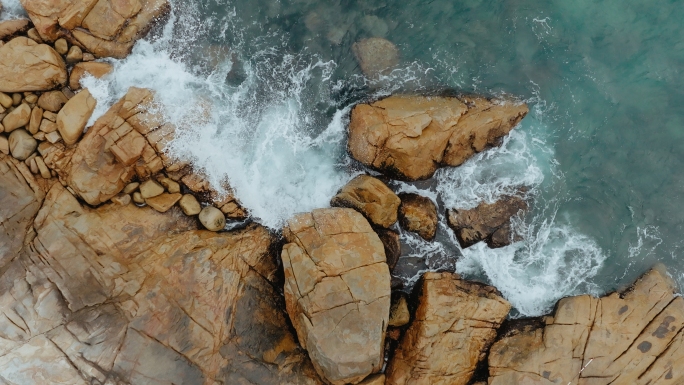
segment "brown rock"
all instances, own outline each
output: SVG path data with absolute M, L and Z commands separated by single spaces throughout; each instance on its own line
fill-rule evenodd
M 29 125 L 29 131 L 32 135 L 36 134 L 39 130 L 42 122 L 43 116 L 43 109 L 37 106 L 32 109 L 31 114 Z
M 200 222 L 207 230 L 214 231 L 218 231 L 222 230 L 225 226 L 226 222 L 225 216 L 220 210 L 215 207 L 211 206 L 205 206 L 200 212 L 198 216 Z
M 24 97 L 24 101 L 27 103 L 31 105 L 34 105 L 37 101 L 38 97 L 36 94 L 32 93 L 25 93 Z
M 333 385 L 361 382 L 366 376 L 380 370 L 383 362 L 384 335 L 389 316 L 390 296 L 390 277 L 381 242 L 368 223 L 358 212 L 346 208 L 316 209 L 312 213 L 300 214 L 289 220 L 283 234 L 289 243 L 283 247 L 282 256 L 286 282 L 284 290 L 287 310 L 302 345 L 308 352 L 318 373 Z
M 24 243 L 24 238 L 32 224 L 33 220 L 39 209 L 45 196 L 44 192 L 39 188 L 33 176 L 29 171 L 25 164 L 5 155 L 0 155 L 0 272 L 5 271 L 5 266 L 17 256 Z M 0 301 L 0 308 L 5 309 L 4 304 Z
M 137 190 L 140 185 L 140 183 L 136 182 L 132 182 L 134 183 L 130 183 L 127 185 L 125 187 L 122 191 L 122 193 L 126 194 L 130 194 Z
M 110 56 L 120 58 L 126 57 L 136 40 L 143 36 L 153 24 L 154 20 L 166 13 L 169 9 L 168 2 L 161 0 L 127 0 L 121 1 L 99 0 L 80 0 L 76 1 L 54 0 L 21 0 L 22 4 L 28 13 L 42 39 L 49 41 L 54 41 L 61 36 L 65 36 L 100 57 Z
M 4 108 L 10 108 L 13 104 L 13 102 L 12 97 L 4 93 L 0 92 L 0 106 L 2 106 Z
M 510 311 L 510 304 L 498 295 L 495 288 L 462 280 L 454 273 L 424 273 L 419 288 L 421 292 L 418 307 L 413 321 L 400 341 L 394 355 L 390 360 L 386 373 L 387 383 L 395 385 L 414 384 L 436 384 L 465 385 L 469 382 L 479 361 L 485 357 L 485 352 L 497 335 L 497 329 Z
M 145 202 L 145 200 L 140 193 L 140 192 L 135 191 L 137 192 L 134 192 L 132 197 L 133 201 L 137 204 L 144 204 Z
M 163 194 L 153 197 L 145 199 L 145 203 L 157 211 L 162 213 L 168 211 L 172 207 L 180 200 L 182 195 L 177 193 L 173 194 L 163 193 Z
M 60 91 L 51 91 L 42 94 L 38 100 L 38 106 L 44 109 L 44 110 L 56 113 L 66 104 L 68 100 L 64 94 Z
M 36 150 L 37 146 L 37 142 L 26 130 L 22 129 L 17 129 L 10 134 L 8 140 L 9 148 L 11 153 L 13 157 L 19 160 L 25 160 Z
M 392 303 L 390 309 L 390 314 L 389 319 L 388 326 L 395 327 L 400 327 L 405 325 L 409 323 L 410 319 L 410 314 L 408 308 L 408 304 L 405 295 L 399 295 L 392 299 Z
M 511 218 L 519 213 L 527 211 L 527 204 L 523 199 L 513 196 L 507 196 L 492 204 L 482 203 L 475 208 L 468 210 L 449 209 L 447 214 L 449 226 L 453 229 L 462 248 L 466 248 L 484 239 L 491 248 L 502 247 L 510 244 L 512 237 L 510 223 Z
M 58 128 L 57 124 L 53 122 L 46 119 L 43 119 L 40 125 L 39 130 L 47 134 L 54 132 L 58 130 Z
M 43 117 L 48 120 L 52 122 L 56 122 L 56 114 L 50 111 L 44 111 L 43 113 Z
M 4 40 L 6 39 L 25 32 L 29 29 L 30 25 L 30 21 L 27 19 L 16 19 L 14 20 L 10 20 L 0 21 L 0 40 Z
M 123 206 L 130 204 L 132 199 L 130 195 L 128 194 L 119 194 L 111 199 L 112 202 L 117 204 Z M 156 210 L 159 211 L 161 210 Z
M 364 164 L 397 178 L 409 180 L 425 179 L 431 177 L 438 167 L 445 165 L 457 166 L 476 153 L 498 144 L 500 139 L 510 131 L 526 114 L 529 108 L 524 104 L 510 101 L 490 100 L 483 98 L 428 97 L 399 95 L 390 97 L 371 104 L 359 104 L 352 110 L 349 128 L 349 140 L 348 147 L 352 156 Z
M 375 230 L 380 239 L 383 244 L 384 249 L 386 257 L 386 262 L 390 270 L 393 271 L 401 255 L 401 247 L 400 234 L 392 230 L 380 228 Z
M 375 225 L 387 228 L 397 221 L 397 210 L 401 202 L 398 196 L 381 181 L 368 175 L 359 175 L 346 184 L 331 201 L 331 206 L 354 208 L 363 214 L 369 221 Z
M 240 231 L 222 234 L 193 230 L 194 222 L 176 211 L 160 214 L 149 208 L 107 205 L 95 210 L 81 207 L 76 199 L 58 183 L 53 185 L 33 225 L 35 231 L 27 247 L 12 256 L 0 271 L 0 301 L 4 316 L 0 318 L 0 376 L 15 383 L 27 384 L 42 383 L 82 384 L 88 383 L 167 384 L 320 384 L 308 358 L 289 331 L 278 295 L 274 287 L 277 266 L 270 251 L 273 240 L 267 229 L 253 225 Z M 3 190 L 0 199 L 10 196 Z M 1 205 L 0 212 L 10 207 Z
M 5 155 L 9 155 L 10 153 L 9 149 L 9 145 L 7 137 L 3 136 L 0 135 L 0 152 Z
M 60 55 L 64 55 L 67 54 L 69 48 L 66 40 L 62 38 L 55 40 L 54 46 L 55 50 L 55 51 L 59 53 Z
M 201 211 L 201 207 L 199 203 L 195 197 L 191 194 L 185 194 L 179 201 L 179 205 L 183 211 L 185 215 L 191 216 L 199 214 Z
M 367 77 L 377 77 L 382 74 L 387 74 L 396 67 L 399 61 L 399 54 L 398 50 L 394 44 L 387 40 L 382 38 L 374 37 L 375 38 L 363 39 L 353 44 L 352 49 L 362 71 Z
M 58 131 L 54 131 L 45 134 L 45 139 L 49 142 L 53 144 L 58 142 L 62 140 L 62 139 Z
M 82 135 L 87 123 L 95 109 L 97 102 L 86 88 L 75 96 L 69 100 L 59 112 L 57 116 L 57 124 L 59 132 L 66 145 L 72 145 L 76 143 Z
M 66 57 L 66 62 L 69 64 L 74 64 L 79 62 L 82 61 L 83 57 L 83 53 L 80 47 L 73 45 L 69 50 Z
M 172 193 L 180 193 L 180 185 L 176 182 L 169 178 L 165 177 L 159 179 L 159 183 L 169 192 Z
M 99 79 L 111 72 L 113 68 L 111 64 L 107 63 L 95 62 L 83 62 L 75 65 L 71 72 L 69 80 L 69 85 L 71 89 L 76 90 L 81 89 L 80 81 L 87 73 Z
M 423 197 L 417 194 L 410 194 L 400 194 L 401 204 L 399 208 L 399 219 L 401 225 L 405 230 L 418 233 L 424 239 L 429 241 L 435 237 L 438 223 L 437 209 L 435 204 L 429 198 Z
M 13 39 L 0 48 L 0 91 L 5 92 L 44 91 L 64 85 L 67 79 L 67 73 L 65 64 L 61 57 L 49 45 L 39 44 L 25 37 L 20 36 Z
M 12 94 L 13 104 L 14 106 L 18 106 L 21 104 L 23 97 L 21 93 L 14 93 Z
M 383 374 L 375 374 L 377 375 L 372 375 L 368 377 L 364 380 L 359 383 L 359 385 L 384 385 L 385 383 L 385 375 Z
M 31 118 L 31 108 L 26 104 L 22 104 L 17 107 L 4 117 L 2 121 L 4 128 L 5 132 L 11 132 L 18 128 L 23 127 L 29 123 Z
M 675 295 L 675 284 L 661 265 L 642 276 L 629 290 L 611 294 L 599 299 L 586 295 L 566 298 L 559 301 L 553 315 L 546 318 L 542 328 L 527 327 L 510 332 L 492 346 L 489 358 L 489 385 L 528 384 L 562 384 L 573 383 L 597 385 L 618 384 L 679 384 L 684 382 L 684 352 L 681 348 L 684 341 L 684 299 Z
M 146 199 L 161 195 L 164 191 L 164 188 L 160 184 L 155 181 L 150 179 L 142 183 L 139 187 L 141 195 L 144 199 Z

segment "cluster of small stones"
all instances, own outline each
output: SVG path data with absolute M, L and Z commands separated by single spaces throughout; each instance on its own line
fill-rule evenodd
M 32 173 L 45 179 L 59 177 L 44 159 L 51 150 L 51 146 L 61 142 L 67 146 L 77 143 L 82 135 L 87 123 L 95 108 L 96 102 L 87 89 L 81 89 L 80 80 L 88 74 L 99 78 L 111 72 L 113 67 L 108 63 L 95 61 L 95 56 L 77 45 L 72 45 L 63 38 L 59 38 L 51 46 L 65 61 L 69 75 L 68 85 L 59 89 L 41 92 L 5 93 L 0 91 L 0 152 L 25 163 Z M 247 218 L 247 213 L 230 194 L 224 200 L 216 199 L 219 195 L 196 173 L 173 175 L 158 174 L 147 180 L 129 183 L 120 194 L 112 198 L 111 202 L 121 205 L 133 203 L 139 206 L 149 206 L 159 212 L 165 212 L 177 204 L 186 216 L 196 216 L 205 228 L 212 231 L 220 231 L 226 226 L 226 219 L 241 220 Z M 28 19 L 0 22 L 0 48 L 18 36 L 23 36 L 39 44 L 46 44 Z M 84 111 L 76 118 L 80 120 L 76 125 L 66 111 L 72 98 L 74 107 Z M 74 195 L 79 196 L 63 181 L 63 185 Z

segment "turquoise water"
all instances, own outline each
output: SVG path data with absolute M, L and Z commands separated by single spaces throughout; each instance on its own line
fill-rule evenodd
M 437 243 L 427 244 L 405 233 L 406 252 L 401 273 L 409 284 L 421 269 L 447 267 L 496 285 L 524 316 L 545 313 L 559 297 L 585 292 L 599 294 L 627 284 L 658 260 L 666 264 L 674 276 L 684 283 L 684 267 L 679 261 L 684 210 L 679 207 L 684 191 L 684 88 L 681 73 L 684 63 L 684 7 L 678 1 L 517 1 L 309 1 L 237 0 L 210 2 L 174 2 L 172 19 L 160 27 L 155 36 L 139 43 L 129 59 L 114 62 L 117 71 L 103 82 L 86 81 L 103 109 L 132 85 L 156 88 L 170 115 L 185 133 L 175 142 L 174 155 L 190 159 L 217 185 L 227 180 L 258 222 L 277 229 L 293 213 L 324 206 L 339 187 L 362 169 L 345 154 L 345 125 L 350 105 L 394 92 L 425 92 L 449 88 L 488 94 L 508 93 L 529 101 L 532 111 L 502 148 L 479 156 L 458 168 L 439 171 L 434 180 L 414 186 L 397 183 L 395 189 L 420 191 L 447 206 L 472 206 L 527 185 L 534 208 L 529 216 L 515 224 L 526 240 L 495 252 L 480 246 L 460 251 L 443 222 Z M 356 40 L 373 36 L 384 37 L 399 46 L 402 63 L 391 75 L 377 82 L 363 78 L 350 49 Z M 208 104 L 209 121 L 197 121 L 196 110 Z

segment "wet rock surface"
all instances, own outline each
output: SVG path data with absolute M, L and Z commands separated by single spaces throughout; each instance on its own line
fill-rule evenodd
M 446 273 L 425 273 L 418 287 L 420 291 L 419 300 L 414 319 L 399 342 L 398 346 L 389 362 L 386 375 L 388 384 L 439 384 L 462 385 L 468 384 L 479 361 L 485 358 L 488 347 L 494 342 L 498 328 L 508 314 L 511 305 L 498 294 L 495 288 L 462 280 L 456 274 Z
M 348 149 L 353 157 L 364 164 L 393 177 L 408 180 L 416 180 L 430 178 L 439 166 L 458 166 L 474 154 L 497 144 L 529 111 L 524 103 L 475 97 L 432 97 L 397 95 L 369 104 L 359 104 L 352 110 L 349 131 Z
M 435 237 L 438 223 L 437 208 L 435 204 L 428 198 L 415 194 L 400 194 L 401 204 L 399 208 L 399 218 L 401 226 L 406 230 L 417 233 L 425 240 L 431 240 Z
M 507 196 L 492 204 L 486 203 L 482 203 L 473 209 L 465 210 L 452 209 L 448 210 L 448 223 L 456 235 L 461 247 L 466 248 L 478 242 L 483 241 L 487 242 L 488 246 L 493 248 L 502 247 L 510 244 L 514 236 L 510 223 L 512 217 L 526 211 L 528 207 L 527 203 L 521 198 L 513 196 Z
M 390 304 L 390 277 L 381 241 L 361 214 L 349 208 L 317 209 L 310 213 L 300 214 L 289 220 L 283 234 L 288 242 L 283 248 L 282 257 L 286 280 L 284 289 L 287 311 L 297 332 L 301 344 L 307 351 L 318 373 L 331 384 L 358 383 L 369 375 L 380 370 L 383 362 L 384 336 L 388 321 Z
M 53 48 L 45 44 L 39 44 L 28 38 L 19 35 L 0 47 L 0 92 L 46 91 L 64 85 L 67 80 L 67 72 L 65 63 Z
M 684 381 L 684 351 L 681 344 L 684 339 L 684 299 L 675 295 L 675 284 L 661 265 L 647 273 L 632 286 L 625 291 L 598 298 L 587 295 L 566 298 L 559 301 L 552 316 L 546 317 L 542 328 L 526 327 L 519 330 L 513 330 L 493 345 L 489 357 L 489 385 L 520 384 L 560 384 L 573 383 L 599 385 L 608 384 L 679 384 Z
M 347 207 L 355 209 L 360 212 L 374 225 L 386 228 L 394 224 L 397 220 L 397 211 L 401 202 L 398 196 L 381 181 L 379 179 L 366 175 L 359 175 L 346 184 L 331 201 L 331 206 L 338 207 Z

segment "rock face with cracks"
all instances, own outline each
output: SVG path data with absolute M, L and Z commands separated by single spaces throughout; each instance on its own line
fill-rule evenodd
M 354 208 L 360 212 L 374 225 L 387 228 L 394 224 L 397 220 L 397 211 L 401 201 L 398 196 L 381 181 L 379 179 L 366 175 L 359 175 L 346 184 L 331 201 L 331 206 Z
M 359 104 L 352 110 L 349 131 L 348 149 L 353 157 L 364 164 L 399 179 L 414 180 L 430 178 L 440 166 L 458 166 L 473 155 L 499 143 L 500 139 L 518 124 L 528 112 L 527 104 L 517 102 L 476 97 L 432 97 L 397 95 L 369 104 Z
M 270 251 L 273 238 L 266 229 L 253 225 L 239 231 L 219 234 L 194 229 L 195 223 L 173 208 L 164 215 L 146 207 L 107 205 L 94 209 L 84 208 L 60 183 L 53 183 L 40 210 L 28 231 L 26 218 L 33 215 L 42 196 L 34 191 L 29 181 L 21 181 L 16 171 L 3 160 L 0 164 L 1 175 L 0 197 L 7 200 L 8 188 L 24 189 L 27 195 L 22 209 L 18 203 L 14 214 L 2 210 L 2 224 L 17 223 L 14 234 L 22 241 L 0 249 L 0 367 L 0 382 L 16 384 L 52 383 L 71 384 L 276 384 L 321 384 L 311 363 L 290 332 L 276 290 L 276 263 Z
M 345 208 L 317 209 L 310 213 L 299 214 L 288 221 L 283 233 L 289 243 L 283 247 L 282 256 L 285 278 L 284 292 L 288 314 L 294 325 L 301 344 L 307 350 L 316 370 L 327 382 L 337 385 L 359 382 L 369 375 L 379 371 L 383 362 L 384 336 L 389 317 L 390 299 L 390 278 L 382 243 L 363 216 L 354 210 Z
M 77 0 L 73 1 L 61 0 L 21 0 L 21 4 L 26 10 L 40 36 L 44 41 L 53 42 L 62 36 L 74 45 L 85 47 L 87 51 L 99 57 L 110 57 L 123 58 L 129 53 L 137 39 L 142 38 L 152 26 L 157 18 L 162 16 L 170 10 L 169 3 L 165 0 Z
M 493 345 L 489 357 L 489 385 L 529 384 L 534 385 L 568 384 L 596 385 L 621 384 L 647 385 L 684 384 L 684 299 L 675 295 L 675 284 L 665 271 L 663 266 L 656 266 L 625 291 L 613 293 L 601 298 L 584 295 L 562 299 L 557 305 L 553 315 L 545 318 L 544 326 L 539 328 L 527 327 L 510 332 Z
M 398 385 L 420 384 L 451 385 L 464 385 L 468 384 L 479 361 L 484 358 L 487 349 L 495 339 L 498 328 L 508 314 L 511 306 L 497 292 L 493 287 L 462 280 L 454 273 L 424 273 L 419 288 L 420 292 L 419 303 L 413 321 L 402 338 L 387 368 L 387 384 Z
M 20 36 L 11 40 L 6 44 L 0 47 L 0 92 L 12 93 L 14 92 L 45 91 L 65 85 L 67 80 L 67 74 L 66 65 L 58 53 L 51 47 L 45 44 L 39 44 L 28 38 Z

